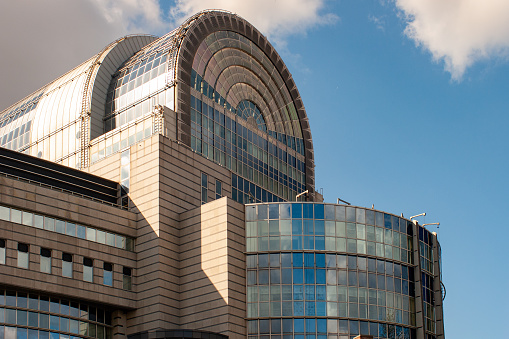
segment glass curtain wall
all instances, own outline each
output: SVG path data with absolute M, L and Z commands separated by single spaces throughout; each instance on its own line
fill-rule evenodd
M 375 338 L 415 338 L 416 320 L 415 294 L 417 275 L 423 274 L 423 280 L 430 280 L 422 286 L 431 292 L 433 275 L 429 272 L 419 272 L 413 260 L 413 225 L 409 220 L 390 214 L 369 209 L 341 205 L 304 203 L 273 203 L 273 204 L 246 205 L 247 281 L 247 303 L 248 332 L 250 338 L 325 338 L 329 337 L 350 338 L 360 334 L 371 335 Z M 428 307 L 427 314 L 433 314 L 433 303 L 425 300 L 424 304 Z M 434 319 L 429 317 L 428 331 L 434 323 Z M 423 228 L 422 234 L 430 233 Z
M 194 59 L 191 75 L 192 96 L 191 101 L 191 146 L 194 151 L 232 170 L 235 174 L 232 178 L 232 198 L 242 203 L 252 202 L 293 200 L 296 195 L 305 190 L 305 167 L 304 144 L 299 120 L 291 97 L 275 67 L 269 59 L 253 42 L 234 32 L 219 31 L 208 36 L 200 45 Z

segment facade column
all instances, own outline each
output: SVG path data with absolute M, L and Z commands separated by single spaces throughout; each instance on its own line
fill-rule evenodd
M 119 310 L 117 310 L 112 313 L 112 323 L 113 327 L 112 334 L 112 339 L 125 339 L 126 337 L 126 330 L 127 326 L 126 321 L 126 315 L 123 311 Z

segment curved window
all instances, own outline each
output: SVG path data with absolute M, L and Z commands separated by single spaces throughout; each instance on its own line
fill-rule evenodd
M 0 118 L 0 128 L 5 126 L 23 116 L 36 108 L 40 99 L 45 92 L 42 92 L 25 101 L 5 112 Z
M 261 131 L 267 132 L 267 128 L 265 122 L 265 120 L 262 115 L 258 107 L 252 102 L 248 100 L 244 100 L 239 103 L 236 111 L 239 116 L 247 121 L 247 122 L 257 126 Z
M 281 76 L 272 62 L 256 44 L 239 34 L 228 31 L 219 31 L 209 35 L 200 45 L 193 60 L 191 80 L 191 86 L 210 99 L 232 111 L 244 100 L 248 100 L 257 104 L 264 118 L 268 133 L 282 142 L 288 142 L 288 146 L 294 148 L 291 141 L 286 141 L 285 136 L 298 138 L 302 138 L 302 131 L 296 109 L 289 92 Z
M 305 203 L 285 203 L 287 204 L 258 205 L 254 215 L 248 214 L 253 212 L 249 212 L 254 206 L 247 207 L 248 219 L 246 224 L 247 234 L 247 252 L 293 250 L 311 250 L 341 252 L 379 257 L 409 264 L 414 264 L 412 255 L 413 245 L 411 233 L 407 220 L 385 213 L 366 209 L 337 205 Z
M 416 324 L 416 290 L 422 280 L 422 304 L 428 333 L 434 333 L 436 324 L 433 287 L 436 277 L 428 273 L 429 268 L 422 263 L 432 260 L 432 234 L 427 230 L 418 226 L 419 234 L 414 234 L 415 226 L 408 220 L 391 214 L 364 208 L 349 206 L 318 203 L 295 203 L 252 204 L 246 206 L 247 298 L 248 335 L 253 337 L 272 336 L 283 336 L 323 338 L 368 335 L 378 338 L 416 338 L 415 328 Z M 414 238 L 419 236 L 422 272 L 413 262 L 414 251 L 413 246 Z
M 106 107 L 105 131 L 107 132 L 117 127 L 125 124 L 138 118 L 147 113 L 152 111 L 154 105 L 147 100 L 152 96 L 165 90 L 167 65 L 168 54 L 171 48 L 174 35 L 171 31 L 170 33 L 148 45 L 132 57 L 119 67 L 112 80 L 107 94 Z
M 0 314 L 5 315 L 0 321 L 0 333 L 6 338 L 27 338 L 56 339 L 64 337 L 73 339 L 84 338 L 91 338 L 104 339 L 111 338 L 112 333 L 112 322 L 111 312 L 105 309 L 75 301 L 61 299 L 34 294 L 29 294 L 21 292 L 0 290 L 0 299 L 1 303 Z

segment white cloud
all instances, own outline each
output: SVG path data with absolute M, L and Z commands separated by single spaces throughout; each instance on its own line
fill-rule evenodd
M 0 56 L 0 111 L 36 90 L 76 66 L 101 50 L 112 41 L 127 34 L 142 33 L 161 35 L 170 31 L 190 15 L 207 8 L 219 8 L 229 10 L 238 14 L 252 23 L 264 34 L 280 45 L 279 50 L 283 49 L 285 38 L 293 34 L 302 34 L 313 27 L 334 22 L 338 18 L 333 14 L 326 12 L 324 0 L 178 0 L 174 2 L 153 0 L 96 0 L 80 1 L 58 0 L 16 0 L 14 1 L 0 1 L 0 44 L 2 52 Z
M 478 61 L 493 58 L 506 58 L 509 54 L 509 1 L 505 0 L 404 0 L 394 0 L 397 8 L 402 11 L 407 25 L 404 33 L 418 44 L 432 53 L 434 60 L 444 62 L 446 70 L 451 73 L 453 79 L 459 81 L 468 67 Z
M 157 0 L 90 0 L 100 11 L 103 16 L 109 24 L 116 25 L 122 27 L 124 31 L 131 33 L 138 32 L 138 33 L 157 32 L 163 34 L 170 30 L 167 24 L 168 20 L 165 21 L 162 16 L 161 9 Z
M 384 16 L 382 16 L 378 17 L 373 15 L 369 15 L 368 18 L 369 21 L 373 23 L 378 30 L 385 31 L 385 28 L 386 24 Z
M 222 9 L 227 10 L 239 15 L 251 23 L 259 30 L 277 44 L 284 45 L 285 38 L 294 34 L 302 34 L 313 27 L 334 23 L 338 18 L 335 14 L 326 12 L 325 7 L 326 0 L 210 0 L 206 1 L 200 0 L 177 0 L 175 6 L 171 8 L 170 14 L 177 23 L 197 12 L 206 9 Z

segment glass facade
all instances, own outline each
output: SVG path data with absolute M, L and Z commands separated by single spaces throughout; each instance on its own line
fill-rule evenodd
M 168 55 L 171 49 L 175 33 L 171 32 L 148 45 L 132 57 L 127 59 L 123 65 L 121 65 L 114 75 L 107 94 L 105 113 L 105 131 L 107 132 L 132 121 L 153 110 L 155 104 L 160 103 L 166 103 L 166 88 L 168 64 Z M 173 99 L 173 91 L 168 91 L 168 95 Z M 155 98 L 157 102 L 151 101 L 150 98 Z
M 87 338 L 108 339 L 112 338 L 112 321 L 111 312 L 105 309 L 77 301 L 67 300 L 24 292 L 8 290 L 0 290 L 0 337 L 7 339 L 70 339 Z
M 132 251 L 134 250 L 134 239 L 118 234 L 111 233 L 87 226 L 82 225 L 67 221 L 37 214 L 5 206 L 0 206 L 0 220 L 3 220 L 28 226 L 46 230 L 51 232 L 55 232 L 82 239 Z
M 422 273 L 423 289 L 428 295 L 422 298 L 429 333 L 434 334 L 434 312 L 432 272 L 418 271 L 418 266 L 414 262 L 413 234 L 415 225 L 407 219 L 374 210 L 349 206 L 318 203 L 295 203 L 254 204 L 246 207 L 247 297 L 248 334 L 250 338 L 325 338 L 329 337 L 352 338 L 358 334 L 371 335 L 375 338 L 416 338 L 416 295 L 417 281 Z M 431 233 L 417 225 L 421 233 L 431 239 Z
M 191 148 L 196 152 L 228 168 L 235 174 L 232 178 L 232 199 L 242 203 L 293 200 L 296 195 L 306 189 L 305 150 L 300 122 L 291 96 L 274 64 L 256 44 L 239 34 L 228 31 L 218 31 L 207 36 L 200 45 L 193 60 L 193 67 L 191 71 Z

